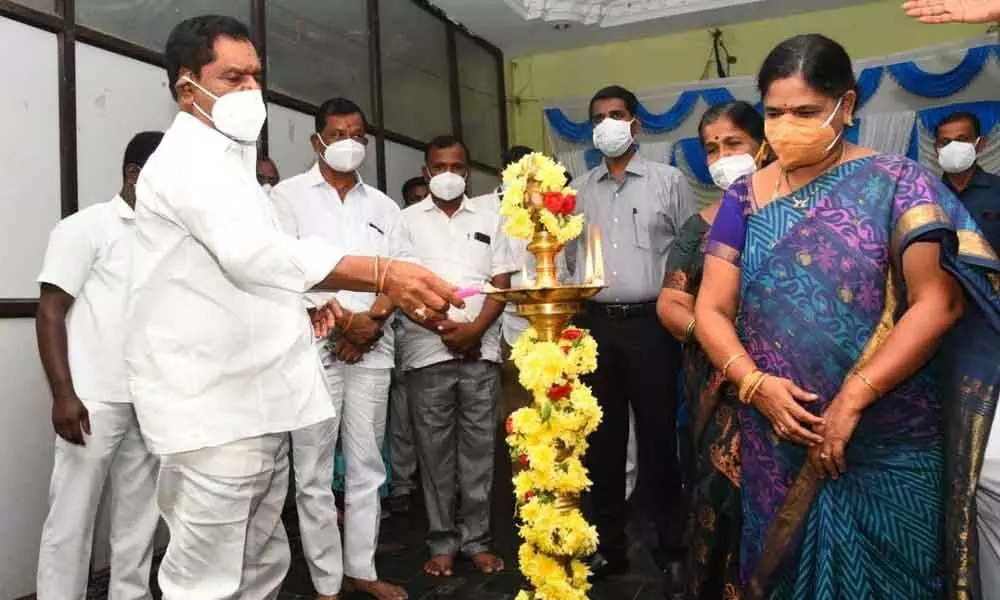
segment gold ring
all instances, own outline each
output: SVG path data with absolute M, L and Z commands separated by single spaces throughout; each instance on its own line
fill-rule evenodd
M 424 305 L 414 310 L 414 314 L 422 320 L 427 320 L 427 309 Z
M 830 458 L 828 454 L 824 453 L 820 453 L 819 456 L 822 459 L 828 459 Z

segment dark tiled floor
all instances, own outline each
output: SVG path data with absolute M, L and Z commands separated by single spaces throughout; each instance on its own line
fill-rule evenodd
M 422 573 L 422 566 L 427 557 L 423 540 L 427 525 L 422 509 L 418 504 L 408 515 L 396 516 L 383 521 L 380 550 L 376 558 L 379 576 L 405 587 L 412 600 L 448 599 L 453 600 L 512 600 L 517 593 L 522 581 L 516 569 L 517 541 L 512 519 L 514 508 L 511 480 L 511 469 L 502 434 L 498 434 L 493 510 L 495 550 L 507 563 L 507 571 L 493 575 L 481 575 L 467 562 L 458 562 L 455 577 L 444 579 L 432 578 Z M 621 577 L 611 578 L 595 586 L 590 596 L 595 600 L 662 600 L 657 571 L 643 543 L 650 528 L 640 526 L 641 520 L 634 517 L 630 533 L 634 542 L 630 551 L 633 572 Z M 292 564 L 278 600 L 312 600 L 314 592 L 302 554 L 294 510 L 286 510 L 285 519 L 292 547 Z M 96 581 L 89 598 L 106 599 L 106 575 Z M 525 399 L 509 392 L 505 397 L 504 414 L 508 414 Z M 369 596 L 345 593 L 341 600 L 360 600 Z
M 391 517 L 383 522 L 380 549 L 376 560 L 380 576 L 405 587 L 412 600 L 450 599 L 455 600 L 513 600 L 521 584 L 521 578 L 516 569 L 516 541 L 511 523 L 512 504 L 498 497 L 495 510 L 496 551 L 507 561 L 508 571 L 493 575 L 481 575 L 467 562 L 458 562 L 456 576 L 446 579 L 438 579 L 427 576 L 421 570 L 426 554 L 422 539 L 425 520 L 419 506 L 408 515 Z M 641 543 L 637 541 L 632 547 L 633 573 L 608 580 L 595 587 L 591 595 L 594 600 L 661 600 L 655 569 Z M 294 511 L 286 511 L 286 520 L 293 553 L 292 564 L 278 600 L 312 600 L 314 592 L 302 554 Z M 106 599 L 106 574 L 96 579 L 88 599 Z M 361 600 L 369 597 L 362 594 L 343 594 L 343 600 Z M 496 492 L 506 494 L 509 490 L 509 484 L 503 483 Z M 642 538 L 642 531 L 633 528 L 633 537 Z M 158 589 L 154 595 L 159 599 Z

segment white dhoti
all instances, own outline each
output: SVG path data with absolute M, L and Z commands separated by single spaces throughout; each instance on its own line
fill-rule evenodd
M 314 586 L 319 594 L 334 595 L 340 592 L 343 576 L 368 581 L 376 581 L 375 557 L 381 513 L 379 490 L 387 477 L 381 451 L 385 430 L 391 370 L 342 364 L 324 356 L 324 367 L 337 417 L 314 426 L 293 432 L 292 437 L 300 532 L 304 551 Z M 334 454 L 339 433 L 346 465 L 344 541 L 341 545 L 333 494 Z
M 170 532 L 170 542 L 159 571 L 159 583 L 165 600 L 260 600 L 276 598 L 289 565 L 290 555 L 286 533 L 281 520 L 281 512 L 288 485 L 288 435 L 281 433 L 240 440 L 216 447 L 162 456 L 157 497 L 161 512 Z
M 49 496 L 50 508 L 43 527 L 37 576 L 37 599 L 42 600 L 60 600 L 83 599 L 86 595 L 95 519 L 106 482 L 111 486 L 110 538 L 111 554 L 109 600 L 135 600 L 152 598 L 149 588 L 149 578 L 155 531 L 159 517 L 156 506 L 156 480 L 157 460 L 148 450 L 140 434 L 133 407 L 130 403 L 109 403 L 87 402 L 91 430 L 84 446 L 73 445 L 60 438 L 56 438 L 53 468 Z

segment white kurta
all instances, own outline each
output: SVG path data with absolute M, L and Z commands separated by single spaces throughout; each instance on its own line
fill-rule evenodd
M 281 232 L 272 205 L 255 179 L 256 148 L 236 143 L 185 112 L 180 113 L 143 169 L 137 185 L 137 233 L 128 316 L 126 359 L 128 380 L 142 431 L 154 451 L 162 455 L 158 504 L 172 536 L 158 578 L 166 599 L 269 598 L 277 593 L 288 566 L 288 544 L 279 515 L 288 486 L 287 433 L 334 417 L 302 294 L 326 278 L 344 255 L 336 247 L 317 239 L 298 240 Z

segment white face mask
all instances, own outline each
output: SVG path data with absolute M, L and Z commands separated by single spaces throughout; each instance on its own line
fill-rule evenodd
M 256 143 L 267 116 L 261 90 L 257 89 L 231 92 L 220 97 L 215 95 L 185 75 L 184 79 L 215 100 L 210 115 L 195 102 L 194 108 L 211 121 L 219 132 L 236 141 L 247 144 Z
M 342 173 L 352 173 L 359 167 L 366 157 L 366 146 L 352 139 L 346 139 L 337 141 L 332 144 L 328 145 L 316 134 L 325 149 L 322 156 L 324 161 L 335 171 Z
M 634 139 L 631 132 L 631 121 L 619 120 L 605 117 L 593 130 L 593 143 L 595 147 L 608 157 L 615 158 L 625 154 L 633 144 Z
M 938 161 L 940 166 L 946 173 L 953 174 L 961 173 L 971 168 L 975 163 L 977 156 L 976 146 L 980 140 L 978 138 L 975 143 L 952 141 L 938 151 Z
M 721 158 L 709 165 L 709 170 L 716 186 L 724 190 L 728 190 L 733 183 L 740 178 L 755 171 L 756 165 L 753 156 L 744 153 L 743 154 L 728 156 Z
M 466 181 L 464 177 L 450 171 L 446 171 L 438 174 L 432 177 L 429 182 L 429 187 L 431 194 L 440 199 L 446 201 L 451 201 L 461 196 L 465 193 L 466 185 Z

